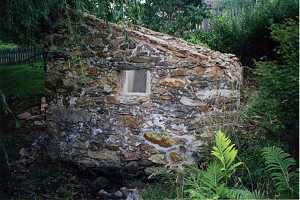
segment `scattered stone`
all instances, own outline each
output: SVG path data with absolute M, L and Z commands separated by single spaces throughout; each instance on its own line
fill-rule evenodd
M 180 68 L 175 70 L 170 74 L 173 76 L 186 76 L 187 74 L 187 70 L 185 69 Z
M 108 193 L 104 190 L 103 189 L 104 188 L 106 188 L 110 186 L 111 184 L 111 182 L 106 178 L 102 176 L 101 176 L 99 177 L 98 177 L 93 181 L 92 186 L 97 190 L 102 189 L 102 190 L 101 191 L 105 193 Z
M 102 188 L 98 193 L 101 198 L 101 199 L 110 200 L 142 200 L 142 198 L 137 189 L 128 189 L 125 187 L 123 187 L 119 190 L 115 192 L 108 192 Z
M 155 144 L 157 144 L 162 147 L 166 147 L 164 148 L 170 147 L 176 144 L 176 141 L 173 139 L 169 137 L 165 136 L 160 136 L 157 134 L 150 132 L 146 132 L 144 135 L 145 139 L 146 139 L 151 142 Z
M 136 189 L 133 189 L 129 190 L 129 192 L 127 196 L 126 200 L 142 200 L 142 198 L 139 194 L 138 190 Z
M 125 167 L 126 171 L 131 172 L 137 172 L 138 170 L 139 165 L 138 164 L 136 161 L 132 161 L 128 163 Z
M 148 167 L 144 169 L 144 171 L 147 176 L 151 176 L 155 174 L 161 174 L 159 173 L 165 171 L 165 168 L 161 167 L 150 166 L 152 167 Z
M 201 113 L 205 113 L 209 112 L 209 108 L 208 105 L 201 105 L 200 104 L 199 109 Z
M 139 160 L 140 156 L 135 152 L 123 152 L 124 158 L 124 160 L 129 161 Z
M 120 190 L 121 191 L 123 195 L 127 197 L 128 193 L 128 189 L 125 187 L 121 187 Z
M 152 155 L 150 158 L 149 156 L 149 160 L 153 162 L 153 163 L 160 164 L 166 164 L 167 163 L 165 159 L 165 155 L 163 154 L 156 154 Z
M 171 78 L 167 78 L 165 79 L 164 79 L 160 81 L 160 85 L 173 88 L 183 88 L 185 85 L 185 81 L 184 81 L 180 79 Z
M 46 97 L 42 97 L 41 100 L 41 113 L 45 113 L 46 109 L 47 109 L 48 105 L 46 101 Z
M 101 189 L 98 193 L 101 197 L 106 198 L 110 198 L 112 196 L 111 193 L 109 193 L 103 189 Z
M 97 74 L 97 68 L 93 67 L 89 67 L 88 70 L 88 74 L 92 76 L 96 76 Z
M 29 154 L 26 150 L 25 148 L 21 148 L 19 152 L 20 156 L 23 157 L 29 156 Z
M 42 119 L 42 116 L 40 115 L 33 115 L 28 119 L 31 120 Z
M 178 153 L 174 152 L 170 152 L 170 154 L 169 155 L 172 162 L 177 163 L 183 161 L 183 159 Z
M 114 193 L 114 197 L 115 196 L 119 198 L 122 198 L 123 197 L 123 193 L 120 191 L 118 191 Z
M 213 67 L 208 68 L 205 70 L 205 74 L 215 77 L 220 77 L 222 74 L 222 69 L 219 67 L 215 66 Z
M 41 121 L 34 121 L 33 125 L 34 123 L 34 126 L 40 127 L 45 125 L 45 123 Z
M 107 104 L 119 104 L 120 102 L 119 98 L 118 97 L 114 95 L 109 95 L 111 96 L 106 96 L 105 101 Z
M 171 100 L 172 98 L 172 96 L 168 95 L 161 95 L 160 98 L 162 100 Z
M 195 74 L 199 76 L 203 76 L 205 72 L 205 68 L 200 66 L 196 67 L 195 67 L 193 71 L 194 73 Z
M 91 158 L 102 160 L 111 160 L 118 161 L 119 159 L 119 157 L 116 151 L 106 150 L 95 151 L 91 151 L 89 149 L 88 153 L 88 156 Z
M 137 128 L 139 127 L 140 122 L 135 117 L 128 115 L 123 115 L 125 116 L 121 116 L 121 120 L 124 126 L 125 126 L 136 129 Z
M 191 99 L 187 97 L 181 97 L 180 102 L 181 103 L 184 105 L 189 106 L 195 107 L 196 106 L 200 106 L 201 104 L 201 102 L 200 101 Z
M 25 113 L 18 114 L 17 117 L 18 119 L 23 120 L 28 120 L 32 117 L 31 113 L 27 112 L 23 112 Z

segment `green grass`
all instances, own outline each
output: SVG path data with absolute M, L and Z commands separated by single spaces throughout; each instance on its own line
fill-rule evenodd
M 0 88 L 7 97 L 12 95 L 21 98 L 26 98 L 34 96 L 40 96 L 44 94 L 44 73 L 42 63 L 36 63 L 32 64 L 28 64 L 6 65 L 0 65 Z
M 13 43 L 2 42 L 0 39 L 0 49 L 13 49 L 17 48 L 17 45 Z

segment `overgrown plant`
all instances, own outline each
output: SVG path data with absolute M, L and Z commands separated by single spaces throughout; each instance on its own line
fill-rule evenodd
M 296 165 L 296 161 L 292 159 L 289 154 L 284 152 L 281 148 L 273 146 L 271 147 L 265 147 L 262 152 L 263 158 L 264 156 L 267 171 L 269 172 L 271 176 L 275 186 L 279 198 L 298 198 L 299 196 L 298 192 L 299 188 L 299 179 L 298 181 L 299 176 L 298 169 L 295 169 Z
M 260 125 L 270 132 L 277 133 L 299 123 L 299 114 L 297 111 L 299 107 L 299 66 L 298 62 L 299 54 L 299 27 L 298 20 L 289 20 L 284 24 L 276 24 L 272 26 L 272 38 L 279 43 L 276 60 L 265 62 L 258 62 L 257 65 L 256 73 L 258 84 L 258 93 L 249 104 L 249 109 L 243 114 L 250 119 L 254 117 L 258 121 Z M 298 130 L 294 130 L 296 136 L 298 134 Z
M 258 192 L 252 193 L 246 189 L 241 187 L 231 187 L 229 183 L 231 177 L 235 172 L 238 167 L 244 163 L 236 161 L 238 151 L 235 146 L 228 137 L 226 137 L 224 133 L 220 131 L 218 131 L 215 137 L 216 143 L 212 150 L 212 154 L 215 158 L 213 162 L 209 164 L 208 168 L 205 170 L 201 170 L 197 168 L 193 168 L 187 172 L 189 172 L 186 178 L 185 187 L 185 191 L 190 198 L 195 199 L 222 199 L 226 198 L 243 199 L 251 198 L 254 199 L 258 199 L 262 197 L 262 194 Z
M 207 169 L 203 170 L 198 168 L 191 168 L 186 175 L 184 187 L 185 191 L 189 198 L 194 199 L 264 199 L 266 193 L 270 195 L 269 198 L 275 199 L 278 198 L 283 199 L 297 198 L 299 197 L 298 190 L 298 180 L 299 174 L 296 168 L 296 163 L 289 154 L 284 152 L 281 148 L 273 146 L 274 147 L 265 147 L 262 151 L 262 156 L 265 161 L 266 171 L 272 178 L 275 190 L 271 195 L 265 191 L 251 191 L 244 186 L 238 183 L 233 183 L 233 176 L 236 170 L 244 162 L 237 162 L 236 160 L 238 151 L 235 146 L 228 137 L 227 138 L 223 132 L 218 131 L 215 137 L 215 145 L 212 150 L 212 155 L 214 156 L 214 160 L 208 165 Z
M 253 65 L 253 59 L 259 60 L 262 57 L 272 58 L 274 52 L 273 51 L 276 43 L 271 36 L 271 32 L 270 27 L 276 23 L 283 23 L 286 19 L 291 18 L 295 19 L 298 15 L 299 1 L 295 0 L 259 0 L 255 1 L 251 0 L 220 0 L 215 2 L 216 5 L 212 8 L 211 15 L 209 19 L 210 25 L 209 31 L 200 31 L 196 32 L 194 37 L 200 42 L 208 44 L 212 48 L 224 52 L 234 53 L 240 57 L 244 65 Z M 192 33 L 189 38 L 193 36 Z M 193 41 L 196 42 L 195 38 Z
M 6 101 L 6 97 L 4 93 L 0 90 L 0 120 L 3 116 L 3 120 L 4 122 L 4 118 L 8 116 L 12 116 L 15 122 L 15 128 L 19 128 L 20 127 L 20 123 L 10 108 Z M 1 128 L 2 126 L 0 122 Z M 4 124 L 3 125 L 4 127 Z

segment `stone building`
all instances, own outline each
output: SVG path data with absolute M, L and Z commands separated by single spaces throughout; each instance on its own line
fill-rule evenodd
M 201 148 L 212 134 L 209 119 L 220 117 L 225 113 L 234 113 L 239 106 L 240 96 L 240 88 L 242 68 L 238 60 L 234 55 L 217 52 L 202 46 L 193 45 L 174 37 L 137 26 L 123 26 L 105 22 L 89 15 L 84 15 L 79 29 L 80 33 L 76 43 L 67 36 L 63 30 L 59 30 L 48 38 L 50 51 L 63 52 L 61 57 L 49 58 L 46 86 L 49 95 L 48 104 L 47 123 L 50 136 L 49 153 L 53 158 L 66 160 L 88 167 L 97 167 L 101 169 L 132 170 L 139 170 L 150 166 L 154 163 L 178 166 L 193 163 L 201 156 Z

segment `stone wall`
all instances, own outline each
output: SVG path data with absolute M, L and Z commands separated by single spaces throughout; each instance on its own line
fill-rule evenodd
M 226 113 L 232 113 L 239 107 L 241 77 L 242 69 L 238 60 L 234 55 L 217 52 L 204 47 L 192 45 L 171 36 L 135 26 L 128 27 L 107 23 L 85 14 L 79 28 L 80 36 L 76 43 L 66 35 L 62 29 L 53 34 L 49 37 L 50 51 L 61 51 L 63 56 L 49 58 L 46 85 L 49 96 L 49 107 L 47 115 L 48 128 L 51 138 L 49 146 L 49 153 L 53 158 L 66 160 L 89 167 L 97 167 L 101 169 L 110 169 L 134 171 L 150 166 L 154 163 L 178 166 L 193 163 L 201 156 L 201 148 L 206 142 L 205 138 L 211 136 L 209 119 L 221 117 Z M 147 69 L 150 73 L 150 94 L 144 96 L 122 95 L 124 71 L 130 69 Z

